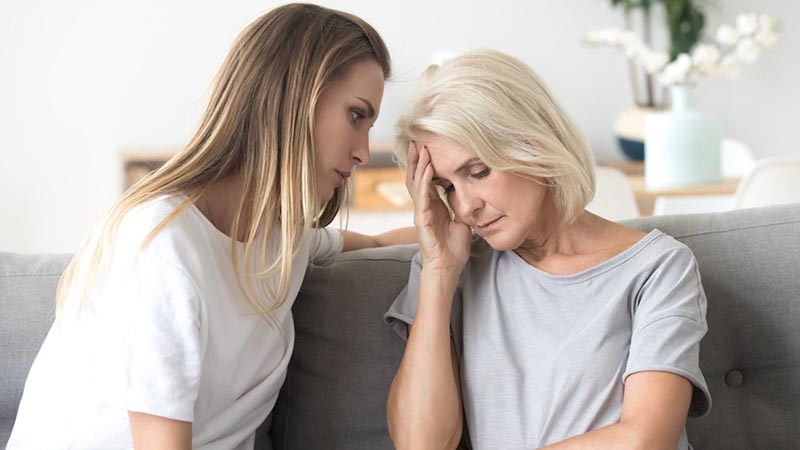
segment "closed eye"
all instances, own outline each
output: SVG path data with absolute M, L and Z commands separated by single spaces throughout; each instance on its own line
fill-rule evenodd
M 487 167 L 480 171 L 472 174 L 470 176 L 477 179 L 483 178 L 489 175 L 490 173 L 490 168 Z

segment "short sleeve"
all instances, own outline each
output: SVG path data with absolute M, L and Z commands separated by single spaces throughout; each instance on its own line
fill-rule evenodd
M 325 266 L 333 264 L 338 256 L 342 251 L 344 243 L 343 237 L 340 231 L 334 228 L 321 228 L 317 229 L 311 228 L 310 233 L 309 262 L 319 266 Z
M 419 251 L 411 261 L 408 283 L 397 297 L 383 317 L 386 325 L 404 340 L 408 340 L 408 327 L 413 324 L 417 310 L 422 262 Z M 458 354 L 461 355 L 462 329 L 462 292 L 461 279 L 453 297 L 450 325 L 450 329 Z
M 711 399 L 705 379 L 699 368 L 699 351 L 700 341 L 707 332 L 706 313 L 706 301 L 696 260 L 690 250 L 682 245 L 668 251 L 640 290 L 634 310 L 632 336 L 628 362 L 623 380 L 633 373 L 644 371 L 662 371 L 677 374 L 689 380 L 694 386 L 689 415 L 695 417 L 704 416 L 711 408 Z
M 418 301 L 420 277 L 422 267 L 420 254 L 418 251 L 412 259 L 410 266 L 410 271 L 407 285 L 397 297 L 383 317 L 386 325 L 406 341 L 408 338 L 408 326 L 412 324 L 416 314 Z
M 124 299 L 129 320 L 125 364 L 127 379 L 124 401 L 127 410 L 190 422 L 194 421 L 194 407 L 198 395 L 205 341 L 202 330 L 201 311 L 201 299 L 195 284 L 182 270 L 172 264 L 153 257 L 142 257 L 136 263 L 125 285 Z

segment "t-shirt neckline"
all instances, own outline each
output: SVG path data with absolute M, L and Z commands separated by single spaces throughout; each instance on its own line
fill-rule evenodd
M 623 251 L 600 263 L 576 273 L 563 275 L 549 273 L 530 264 L 513 250 L 504 251 L 513 263 L 522 266 L 523 269 L 536 276 L 542 278 L 555 282 L 566 283 L 574 283 L 583 281 L 605 272 L 625 262 L 639 252 L 654 240 L 663 235 L 663 232 L 657 229 L 653 229 L 635 243 Z

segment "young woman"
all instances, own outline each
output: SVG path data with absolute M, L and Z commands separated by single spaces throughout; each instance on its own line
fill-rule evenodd
M 705 414 L 711 401 L 698 361 L 699 342 L 706 332 L 706 305 L 696 261 L 688 247 L 657 230 L 646 234 L 599 217 L 584 210 L 594 194 L 593 160 L 586 143 L 540 79 L 523 63 L 499 52 L 481 51 L 464 55 L 428 71 L 397 127 L 400 160 L 407 166 L 407 185 L 413 199 L 421 252 L 413 261 L 409 284 L 385 316 L 389 325 L 408 341 L 391 389 L 388 405 L 389 430 L 398 449 L 456 449 L 466 428 L 473 449 L 689 449 L 683 426 L 688 414 Z M 481 238 L 473 242 L 471 230 Z
M 88 237 L 62 277 L 57 296 L 57 317 L 31 370 L 8 449 L 92 448 L 253 449 L 254 431 L 271 411 L 284 378 L 293 346 L 294 334 L 291 309 L 309 261 L 327 264 L 342 250 L 416 240 L 407 229 L 372 238 L 326 228 L 343 204 L 346 183 L 355 167 L 369 162 L 368 133 L 378 114 L 390 63 L 386 46 L 374 29 L 355 16 L 311 5 L 293 4 L 275 9 L 248 26 L 236 40 L 216 78 L 215 88 L 200 127 L 187 147 L 162 167 L 130 189 Z

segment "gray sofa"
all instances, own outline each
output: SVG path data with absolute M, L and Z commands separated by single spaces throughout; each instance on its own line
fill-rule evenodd
M 701 364 L 713 397 L 714 407 L 707 417 L 687 422 L 689 440 L 697 450 L 800 449 L 800 204 L 713 214 L 652 217 L 627 223 L 643 230 L 658 228 L 690 246 L 698 259 L 708 299 L 709 332 L 701 347 Z M 386 431 L 384 411 L 388 388 L 403 351 L 403 342 L 384 326 L 381 316 L 405 284 L 414 245 L 347 253 L 330 269 L 313 268 L 294 307 L 297 335 L 295 352 L 272 419 L 272 427 L 262 426 L 256 448 L 377 450 L 393 448 Z M 3 448 L 14 419 L 26 374 L 52 320 L 54 286 L 68 256 L 0 254 L 0 439 Z

